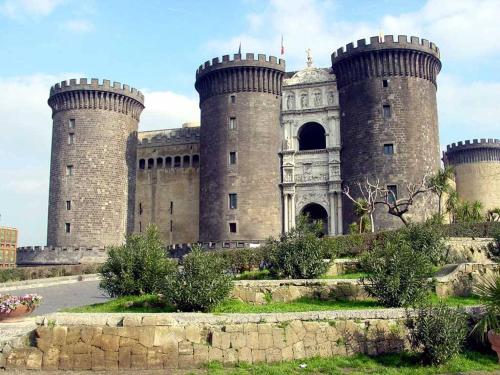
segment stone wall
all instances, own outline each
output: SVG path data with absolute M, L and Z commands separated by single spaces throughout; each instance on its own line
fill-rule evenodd
M 436 278 L 435 290 L 437 295 L 441 297 L 454 296 L 468 296 L 472 294 L 475 286 L 486 278 L 490 277 L 500 271 L 500 264 L 494 263 L 485 264 L 475 263 L 463 263 L 454 266 L 450 265 L 451 272 Z
M 356 279 L 302 279 L 304 280 L 295 279 L 293 280 L 249 280 L 235 281 L 232 293 L 233 297 L 245 302 L 257 304 L 265 304 L 271 302 L 288 302 L 302 298 L 317 298 L 325 300 L 331 299 L 354 300 L 364 299 L 368 297 L 360 281 Z
M 68 247 L 38 246 L 21 247 L 17 249 L 17 265 L 23 266 L 32 265 L 70 264 L 103 263 L 107 258 L 107 253 L 104 247 Z
M 41 324 L 32 335 L 32 340 L 24 339 L 24 345 L 10 346 L 0 356 L 0 366 L 10 370 L 18 369 L 71 370 L 93 370 L 191 368 L 200 367 L 210 361 L 219 361 L 227 365 L 242 363 L 276 362 L 321 356 L 325 357 L 363 353 L 371 355 L 402 351 L 407 345 L 403 321 L 405 314 L 403 309 L 386 310 L 342 311 L 272 314 L 224 314 L 220 315 L 184 313 L 168 314 L 75 314 L 57 313 L 42 319 Z
M 489 248 L 493 242 L 493 238 L 481 238 L 459 237 L 452 237 L 445 240 L 449 250 L 447 258 L 447 263 L 475 262 L 473 263 L 491 263 L 491 254 Z

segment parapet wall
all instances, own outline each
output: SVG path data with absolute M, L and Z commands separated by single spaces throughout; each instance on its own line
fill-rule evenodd
M 255 53 L 247 53 L 244 59 L 241 54 L 233 54 L 233 60 L 230 59 L 230 55 L 223 55 L 221 60 L 217 57 L 207 61 L 197 69 L 196 74 L 197 79 L 203 75 L 216 70 L 232 67 L 240 67 L 249 66 L 254 67 L 256 66 L 261 67 L 265 67 L 273 69 L 277 69 L 284 72 L 285 70 L 285 60 L 276 58 L 275 56 L 269 56 L 268 60 L 265 54 L 258 54 L 255 60 Z
M 484 162 L 500 162 L 500 139 L 493 139 L 479 139 L 467 140 L 464 142 L 452 143 L 451 145 L 447 145 L 447 150 L 443 154 L 443 160 L 446 165 L 453 165 L 469 163 Z
M 175 145 L 191 143 L 199 143 L 200 131 L 200 127 L 191 127 L 187 128 L 165 129 L 161 130 L 138 132 L 138 147 L 144 147 L 168 145 Z
M 16 264 L 21 266 L 26 265 L 45 265 L 68 264 L 105 263 L 104 262 L 107 258 L 107 250 L 103 247 L 64 247 L 42 246 L 30 246 L 26 247 L 19 247 L 17 250 L 17 260 Z
M 60 93 L 65 92 L 79 90 L 84 90 L 82 91 L 91 90 L 106 91 L 131 97 L 142 103 L 144 102 L 144 95 L 138 90 L 126 84 L 122 84 L 115 81 L 111 86 L 111 80 L 103 79 L 102 83 L 99 83 L 99 79 L 95 78 L 90 79 L 90 83 L 87 78 L 80 78 L 80 80 L 75 79 L 71 79 L 69 81 L 63 81 L 52 86 L 50 90 L 50 96 Z

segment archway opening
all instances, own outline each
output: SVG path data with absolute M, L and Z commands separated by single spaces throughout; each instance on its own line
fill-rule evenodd
M 299 150 L 309 150 L 326 149 L 326 142 L 325 131 L 322 125 L 318 123 L 314 122 L 308 122 L 301 126 L 298 132 Z
M 307 204 L 302 210 L 301 214 L 307 217 L 308 221 L 311 222 L 320 221 L 322 224 L 322 235 L 328 234 L 328 213 L 324 207 L 316 203 Z

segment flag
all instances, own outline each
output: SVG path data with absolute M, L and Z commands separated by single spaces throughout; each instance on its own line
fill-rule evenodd
M 281 36 L 281 55 L 284 55 L 285 51 L 284 49 L 283 38 L 283 33 Z
M 241 43 L 240 41 L 238 52 L 239 55 L 241 55 Z

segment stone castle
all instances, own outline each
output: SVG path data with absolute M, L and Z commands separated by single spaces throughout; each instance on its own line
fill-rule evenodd
M 436 79 L 441 67 L 439 49 L 427 40 L 400 36 L 371 37 L 368 44 L 364 39 L 333 52 L 331 68 L 315 68 L 309 55 L 306 69 L 287 73 L 284 60 L 259 54 L 225 56 L 208 61 L 197 69 L 195 87 L 200 96 L 201 125 L 188 123 L 177 129 L 137 132 L 140 115 L 144 107 L 144 96 L 134 88 L 116 82 L 80 79 L 65 81 L 51 88 L 48 103 L 52 109 L 53 129 L 50 178 L 47 243 L 49 247 L 74 248 L 104 247 L 122 243 L 128 233 L 143 232 L 150 223 L 156 224 L 166 245 L 201 242 L 213 246 L 234 247 L 257 246 L 259 242 L 294 227 L 297 215 L 304 213 L 323 221 L 325 235 L 343 234 L 355 219 L 352 204 L 342 193 L 343 186 L 350 186 L 354 194 L 357 181 L 376 180 L 399 196 L 404 196 L 406 182 L 417 182 L 440 167 L 440 154 L 436 97 Z M 498 169 L 500 165 L 500 140 L 481 140 L 449 147 L 444 157 L 445 163 L 467 165 L 456 169 L 458 174 L 474 175 L 474 166 L 487 159 L 469 155 L 488 155 L 487 160 Z M 423 220 L 436 211 L 427 195 L 413 206 L 412 219 Z M 381 207 L 375 214 L 377 229 L 393 228 L 400 224 Z M 478 191 L 457 175 L 457 191 Z

